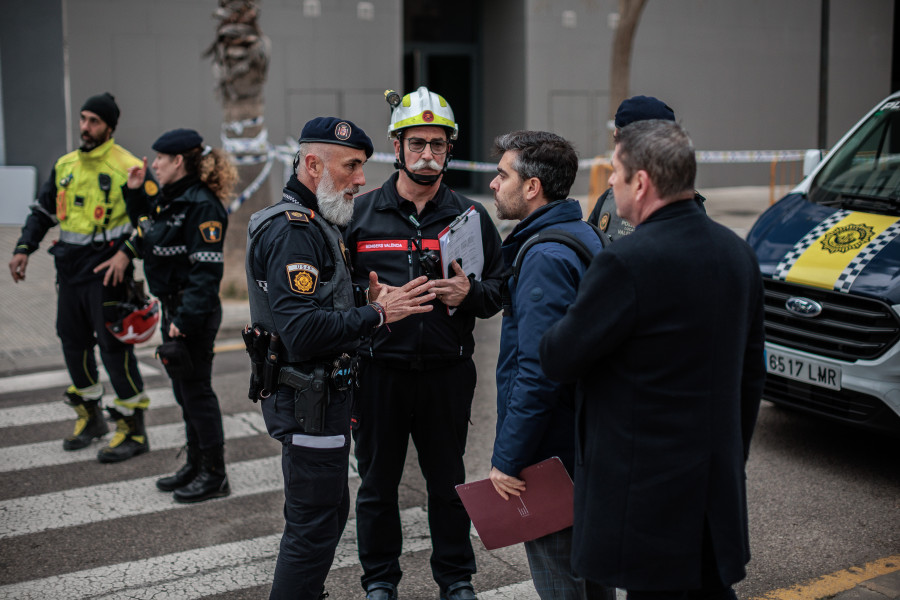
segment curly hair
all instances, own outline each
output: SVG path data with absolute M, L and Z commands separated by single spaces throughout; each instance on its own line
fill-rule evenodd
M 230 155 L 221 149 L 213 149 L 207 154 L 203 156 L 203 147 L 198 147 L 184 153 L 186 171 L 190 175 L 197 175 L 204 184 L 224 203 L 230 200 L 239 177 Z

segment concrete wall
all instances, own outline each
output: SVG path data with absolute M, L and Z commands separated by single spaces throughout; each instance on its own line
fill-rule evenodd
M 160 132 L 178 126 L 196 127 L 207 140 L 218 146 L 222 110 L 214 96 L 210 60 L 201 56 L 214 37 L 216 0 L 7 0 L 0 30 L 0 48 L 6 156 L 10 164 L 33 164 L 44 170 L 65 150 L 62 44 L 63 23 L 68 34 L 72 113 L 87 96 L 106 90 L 115 94 L 123 110 L 117 140 L 136 154 L 150 153 L 149 146 Z M 668 101 L 701 150 L 802 149 L 816 144 L 817 128 L 820 0 L 678 0 L 649 0 L 635 38 L 630 92 L 655 95 Z M 613 34 L 607 19 L 619 8 L 617 0 L 490 0 L 472 18 L 482 19 L 482 131 L 475 132 L 485 157 L 495 134 L 518 128 L 552 129 L 572 139 L 584 158 L 606 152 L 610 50 Z M 378 151 L 391 151 L 384 134 L 388 113 L 382 90 L 402 87 L 402 0 L 372 0 L 374 19 L 357 19 L 357 0 L 321 0 L 321 17 L 303 16 L 304 0 L 262 0 L 261 26 L 272 41 L 272 59 L 266 91 L 266 119 L 271 142 L 296 137 L 305 119 L 321 113 L 340 114 L 357 122 L 372 136 Z M 894 0 L 831 0 L 831 25 L 828 139 L 833 143 L 864 111 L 890 92 Z M 700 186 L 767 184 L 768 166 L 701 166 Z M 380 183 L 393 169 L 387 165 L 370 165 L 367 188 Z M 587 190 L 587 176 L 579 177 L 576 194 Z M 563 25 L 563 11 L 572 11 L 576 22 Z
M 681 0 L 677 2 L 650 0 L 645 7 L 635 39 L 631 68 L 631 93 L 658 96 L 670 104 L 701 150 L 802 149 L 815 146 L 817 138 L 820 0 L 754 0 Z M 614 32 L 608 25 L 608 15 L 619 10 L 616 0 L 527 0 L 527 81 L 525 114 L 528 128 L 550 128 L 573 140 L 583 156 L 605 152 L 611 44 Z M 832 144 L 870 107 L 890 92 L 893 28 L 893 0 L 831 0 L 828 141 Z M 700 166 L 699 185 L 767 184 L 769 166 Z M 575 12 L 576 27 L 563 26 L 562 11 Z M 587 177 L 579 177 L 579 189 L 586 189 Z
M 115 95 L 122 111 L 116 140 L 137 155 L 151 153 L 150 145 L 161 132 L 177 127 L 196 128 L 211 145 L 219 145 L 222 109 L 215 96 L 210 59 L 202 56 L 213 40 L 217 22 L 211 15 L 217 4 L 212 0 L 69 0 L 68 21 L 72 99 L 76 109 L 90 95 L 106 89 Z M 380 152 L 390 150 L 385 135 L 388 110 L 383 98 L 384 89 L 401 85 L 400 0 L 375 2 L 374 20 L 358 20 L 356 0 L 323 1 L 318 18 L 303 16 L 303 2 L 295 0 L 264 0 L 261 4 L 260 25 L 272 42 L 272 52 L 265 92 L 267 129 L 271 143 L 284 144 L 287 138 L 297 139 L 304 123 L 313 116 L 328 114 L 348 117 L 368 132 Z M 370 185 L 387 176 L 387 168 L 379 178 L 370 170 Z M 107 34 L 97 36 L 98 28 Z
M 523 127 L 527 120 L 525 112 L 526 66 L 526 29 L 527 23 L 524 4 L 521 0 L 498 0 L 484 3 L 482 17 L 485 24 L 482 35 L 484 130 L 481 137 L 482 155 L 489 158 L 494 139 L 497 135 Z
M 38 167 L 41 178 L 47 176 L 55 159 L 66 152 L 65 123 L 66 117 L 63 74 L 63 51 L 62 6 L 59 0 L 3 0 L 3 17 L 0 21 L 0 57 L 3 61 L 1 70 L 4 150 L 6 164 Z

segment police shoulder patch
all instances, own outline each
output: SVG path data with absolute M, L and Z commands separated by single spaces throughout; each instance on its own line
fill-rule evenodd
M 285 210 L 285 215 L 288 221 L 292 223 L 308 223 L 309 219 L 305 213 L 299 211 L 293 210 Z
M 318 277 L 318 269 L 307 263 L 292 263 L 285 266 L 290 290 L 298 294 L 309 295 L 314 293 L 316 288 Z
M 610 220 L 610 213 L 607 212 L 602 214 L 599 220 L 598 226 L 602 231 L 606 232 L 608 228 Z
M 146 195 L 152 197 L 157 195 L 158 191 L 158 186 L 155 181 L 151 180 L 146 180 L 144 183 L 144 191 Z
M 204 241 L 208 243 L 213 243 L 221 241 L 223 228 L 221 222 L 217 221 L 207 221 L 200 224 L 199 229 Z

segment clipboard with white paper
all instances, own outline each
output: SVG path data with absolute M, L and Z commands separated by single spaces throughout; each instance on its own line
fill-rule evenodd
M 459 216 L 438 235 L 439 240 L 443 278 L 452 277 L 455 273 L 450 265 L 454 260 L 458 261 L 464 272 L 478 280 L 481 280 L 484 263 L 484 255 L 482 241 L 480 215 L 473 205 Z
M 447 278 L 456 275 L 449 263 L 454 261 L 458 262 L 465 273 L 472 276 L 477 280 L 481 280 L 484 263 L 484 257 L 481 230 L 480 215 L 473 205 L 458 217 L 438 235 L 439 242 L 443 277 Z M 454 315 L 456 307 L 447 307 L 448 315 Z

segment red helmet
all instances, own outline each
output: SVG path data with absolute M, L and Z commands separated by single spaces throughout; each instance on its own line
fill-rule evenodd
M 121 316 L 118 320 L 106 323 L 106 327 L 119 341 L 129 344 L 135 344 L 144 342 L 151 338 L 160 320 L 159 301 L 147 299 L 140 308 L 134 304 L 122 302 L 118 304 L 117 310 Z

